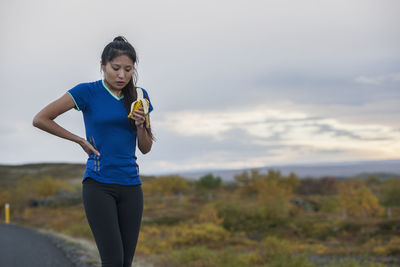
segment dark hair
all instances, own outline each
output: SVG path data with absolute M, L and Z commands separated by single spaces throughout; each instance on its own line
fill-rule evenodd
M 104 66 L 110 61 L 119 56 L 124 55 L 128 56 L 134 64 L 134 72 L 133 76 L 128 83 L 122 90 L 122 93 L 124 97 L 124 104 L 128 115 L 130 112 L 132 102 L 137 99 L 136 87 L 137 77 L 137 67 L 138 59 L 134 47 L 127 41 L 125 37 L 121 36 L 116 36 L 114 40 L 107 45 L 104 49 L 101 56 L 101 61 Z M 150 125 L 148 129 L 145 122 L 145 129 L 150 136 L 152 140 L 155 140 L 152 133 L 151 127 Z M 137 128 L 133 119 L 129 119 L 130 124 L 133 130 L 137 132 Z

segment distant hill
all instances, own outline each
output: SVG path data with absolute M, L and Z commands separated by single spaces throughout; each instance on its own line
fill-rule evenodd
M 73 163 L 31 163 L 33 164 L 9 165 L 0 165 L 0 186 L 11 186 L 15 184 L 21 178 L 27 177 L 38 178 L 42 178 L 48 176 L 59 179 L 63 179 L 67 180 L 74 179 L 82 179 L 85 171 L 85 164 Z M 147 179 L 151 179 L 155 177 L 142 175 L 142 181 Z
M 327 163 L 303 164 L 279 165 L 274 165 L 257 168 L 226 170 L 210 170 L 188 171 L 160 174 L 152 176 L 142 175 L 145 179 L 150 177 L 166 175 L 172 174 L 176 174 L 186 178 L 195 180 L 206 174 L 211 173 L 215 176 L 220 176 L 226 182 L 234 181 L 234 175 L 253 169 L 258 169 L 260 173 L 266 173 L 269 169 L 280 170 L 283 175 L 288 175 L 291 171 L 301 178 L 320 178 L 326 176 L 339 178 L 343 178 L 357 176 L 364 178 L 372 174 L 382 178 L 387 178 L 395 176 L 400 176 L 400 160 L 383 160 L 379 161 L 359 161 L 349 162 Z M 4 182 L 14 182 L 19 178 L 26 176 L 37 177 L 49 176 L 64 179 L 82 178 L 85 170 L 85 164 L 63 163 L 37 163 L 35 164 L 11 165 L 0 165 L 0 185 Z
M 379 161 L 359 161 L 349 162 L 327 163 L 303 164 L 279 165 L 263 166 L 265 167 L 231 170 L 205 170 L 193 172 L 181 172 L 175 173 L 184 177 L 192 179 L 197 179 L 206 174 L 211 173 L 215 176 L 220 176 L 225 181 L 230 181 L 234 180 L 234 175 L 242 173 L 244 171 L 248 171 L 251 169 L 258 169 L 262 173 L 266 173 L 269 169 L 280 170 L 283 175 L 287 175 L 291 172 L 295 173 L 301 178 L 311 177 L 312 178 L 318 178 L 326 176 L 341 178 L 356 176 L 364 177 L 373 174 L 379 177 L 384 178 L 395 176 L 400 176 L 400 160 L 381 160 Z
M 18 179 L 28 176 L 34 178 L 38 178 L 42 177 L 47 176 L 55 177 L 59 179 L 72 179 L 80 177 L 84 177 L 83 176 L 85 169 L 85 164 L 57 163 L 37 163 L 35 164 L 9 165 L 0 165 L 0 185 L 8 185 L 16 183 Z

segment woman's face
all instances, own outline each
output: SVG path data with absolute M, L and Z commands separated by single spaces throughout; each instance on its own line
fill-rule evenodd
M 105 79 L 111 87 L 115 90 L 120 90 L 125 87 L 132 77 L 134 72 L 134 66 L 133 62 L 129 57 L 125 55 L 121 55 L 108 62 L 105 66 L 101 65 L 102 71 L 103 69 Z

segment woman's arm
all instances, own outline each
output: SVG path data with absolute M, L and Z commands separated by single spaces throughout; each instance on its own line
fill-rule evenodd
M 138 147 L 143 154 L 144 154 L 148 153 L 151 149 L 152 145 L 152 140 L 151 138 L 145 129 L 144 124 L 145 122 L 140 125 L 142 126 L 137 126 L 137 131 Z M 150 115 L 149 117 L 149 123 L 150 121 Z
M 147 132 L 144 125 L 145 121 L 145 119 L 143 107 L 142 107 L 137 110 L 136 109 L 131 119 L 135 120 L 135 124 L 137 128 L 137 133 L 138 147 L 142 153 L 143 154 L 144 154 L 148 153 L 151 149 L 153 141 Z M 150 122 L 150 115 L 149 117 L 149 124 Z
M 70 140 L 80 145 L 85 151 L 89 156 L 91 151 L 98 155 L 99 153 L 88 141 L 68 131 L 53 121 L 57 117 L 61 114 L 73 108 L 74 108 L 75 104 L 71 96 L 67 93 L 66 93 L 58 99 L 52 102 L 45 107 L 38 113 L 34 117 L 32 122 L 33 126 L 57 136 L 65 139 Z

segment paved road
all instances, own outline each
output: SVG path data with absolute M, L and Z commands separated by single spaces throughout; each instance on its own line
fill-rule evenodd
M 33 229 L 28 228 L 11 224 L 0 223 L 0 266 L 9 267 L 72 267 L 74 266 L 67 258 L 60 249 L 55 246 L 48 237 Z

